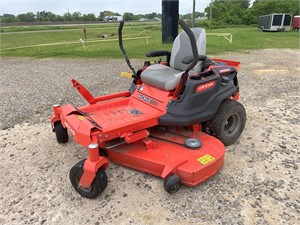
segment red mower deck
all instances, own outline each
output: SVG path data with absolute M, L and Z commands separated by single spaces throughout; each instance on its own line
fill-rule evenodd
M 195 135 L 191 132 L 177 131 L 176 133 L 165 131 L 153 131 L 147 141 L 140 141 L 130 144 L 123 143 L 104 148 L 105 153 L 110 161 L 130 168 L 161 177 L 165 179 L 171 174 L 178 175 L 181 179 L 181 183 L 188 186 L 194 186 L 204 181 L 218 172 L 223 167 L 225 150 L 224 145 L 217 139 L 202 132 Z M 185 146 L 185 140 L 188 138 L 195 138 L 201 141 L 202 145 L 199 149 L 192 149 Z M 150 142 L 151 145 L 148 149 L 145 142 Z

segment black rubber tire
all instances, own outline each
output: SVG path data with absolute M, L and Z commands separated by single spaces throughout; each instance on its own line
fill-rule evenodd
M 165 191 L 171 194 L 174 194 L 175 193 L 180 189 L 181 185 L 179 176 L 175 175 L 171 175 L 167 177 L 164 182 L 164 187 Z
M 68 135 L 67 129 L 62 126 L 61 121 L 58 121 L 54 123 L 54 128 L 58 144 L 59 143 L 67 143 L 69 138 Z
M 106 173 L 102 168 L 99 168 L 93 181 L 90 187 L 86 188 L 84 188 L 78 187 L 79 182 L 82 175 L 84 171 L 84 163 L 86 159 L 83 159 L 73 166 L 71 170 L 70 171 L 69 176 L 71 183 L 74 188 L 82 197 L 92 199 L 96 198 L 99 195 L 104 191 L 107 186 L 108 181 Z
M 220 105 L 217 112 L 211 120 L 207 122 L 207 124 L 211 132 L 210 133 L 219 139 L 226 146 L 233 144 L 240 136 L 243 131 L 245 127 L 246 121 L 246 113 L 245 109 L 242 104 L 234 100 L 226 99 Z

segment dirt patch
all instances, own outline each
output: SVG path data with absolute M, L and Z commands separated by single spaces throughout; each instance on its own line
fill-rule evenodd
M 297 59 L 291 62 L 289 58 L 300 59 L 299 51 L 286 49 L 282 50 L 269 49 L 242 54 L 226 54 L 217 57 L 241 61 L 241 70 L 239 74 L 239 80 L 241 88 L 241 103 L 245 106 L 247 113 L 247 124 L 244 132 L 237 142 L 227 148 L 224 168 L 215 176 L 204 183 L 193 188 L 184 187 L 176 194 L 171 196 L 164 191 L 162 179 L 119 166 L 111 163 L 107 171 L 109 181 L 106 190 L 95 200 L 82 199 L 73 189 L 68 178 L 69 169 L 81 159 L 86 157 L 86 151 L 71 140 L 68 144 L 58 145 L 49 123 L 52 104 L 70 102 L 76 105 L 85 104 L 69 81 L 73 77 L 81 81 L 97 95 L 128 89 L 129 80 L 117 77 L 121 71 L 128 71 L 124 62 L 120 60 L 1 59 L 0 76 L 2 84 L 0 101 L 1 105 L 0 158 L 0 188 L 2 192 L 0 199 L 0 224 L 193 224 L 300 224 L 300 180 L 299 176 L 300 150 L 299 134 L 300 126 L 299 91 L 300 77 Z M 279 69 L 288 72 L 284 77 L 275 71 Z M 256 75 L 255 70 L 272 70 L 272 72 L 262 72 Z M 143 62 L 139 60 L 133 62 L 134 66 Z

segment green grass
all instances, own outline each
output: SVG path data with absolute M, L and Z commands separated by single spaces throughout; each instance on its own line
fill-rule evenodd
M 216 29 L 212 31 L 213 33 L 217 32 L 232 33 L 233 37 L 233 43 L 231 44 L 226 40 L 222 37 L 208 36 L 207 45 L 207 50 L 209 54 L 215 54 L 221 52 L 229 52 L 236 51 L 241 52 L 249 50 L 259 49 L 278 48 L 291 48 L 296 49 L 300 47 L 299 36 L 299 32 L 289 31 L 291 32 L 263 32 L 254 27 L 244 27 L 242 28 L 236 28 Z
M 118 23 L 101 23 L 97 24 L 79 24 L 81 25 L 76 24 L 56 25 L 42 25 L 22 26 L 13 26 L 1 27 L 0 31 L 2 33 L 26 31 L 33 31 L 62 30 L 82 29 L 84 27 L 88 29 L 91 28 L 97 28 L 114 27 L 118 27 Z M 157 24 L 157 22 L 148 22 L 146 23 L 138 23 L 138 26 L 142 26 L 151 24 Z M 126 26 L 131 26 L 136 25 L 136 24 L 128 22 L 127 21 Z
M 5 31 L 0 34 L 0 48 L 3 49 L 34 45 L 63 42 L 79 42 L 79 39 L 83 39 L 83 33 L 82 28 L 86 26 L 88 40 L 101 40 L 101 35 L 110 35 L 110 39 L 117 39 L 117 28 L 118 24 L 100 24 L 96 25 L 56 26 L 43 26 L 21 27 L 15 27 L 5 28 Z M 233 33 L 233 43 L 231 44 L 222 37 L 211 36 L 207 36 L 207 55 L 225 52 L 241 52 L 254 49 L 277 48 L 299 48 L 299 32 L 262 32 L 253 27 L 248 27 L 236 28 L 216 29 L 211 31 L 207 30 L 207 33 Z M 117 40 L 113 42 L 107 42 L 87 43 L 84 50 L 81 44 L 66 44 L 54 46 L 33 47 L 20 49 L 8 50 L 0 50 L 1 57 L 35 57 L 39 58 L 50 57 L 78 57 L 101 58 L 121 58 L 123 57 L 119 49 Z M 123 37 L 134 37 L 151 36 L 146 46 L 145 40 L 124 40 L 124 46 L 130 58 L 145 58 L 145 53 L 151 50 L 171 50 L 172 44 L 161 44 L 161 27 L 159 23 L 147 23 L 143 24 L 137 23 L 128 23 L 124 25 Z M 35 31 L 26 33 L 23 31 Z M 36 31 L 41 30 L 41 32 Z
M 20 26 L 2 27 L 1 29 L 1 33 L 15 32 L 26 31 L 32 31 L 51 30 L 63 30 L 78 29 L 82 29 L 82 26 L 80 25 L 65 25 L 67 26 L 61 25 L 54 25 L 50 26 L 40 25 L 36 25 L 32 26 Z M 97 28 L 97 25 L 87 25 L 84 27 L 93 28 Z

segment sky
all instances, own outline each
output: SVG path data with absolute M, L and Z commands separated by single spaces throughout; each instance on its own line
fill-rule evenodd
M 136 14 L 144 14 L 154 12 L 161 13 L 161 0 L 97 0 L 31 0 L 0 0 L 0 15 L 5 14 L 3 13 L 17 15 L 23 13 L 31 12 L 35 13 L 38 11 L 50 11 L 53 13 L 61 15 L 69 11 L 71 13 L 75 12 L 88 13 L 93 13 L 97 16 L 102 11 L 107 10 L 120 13 L 129 12 Z M 179 14 L 186 14 L 192 12 L 193 0 L 179 0 Z M 211 0 L 196 0 L 196 11 L 203 12 L 205 7 L 209 4 Z

